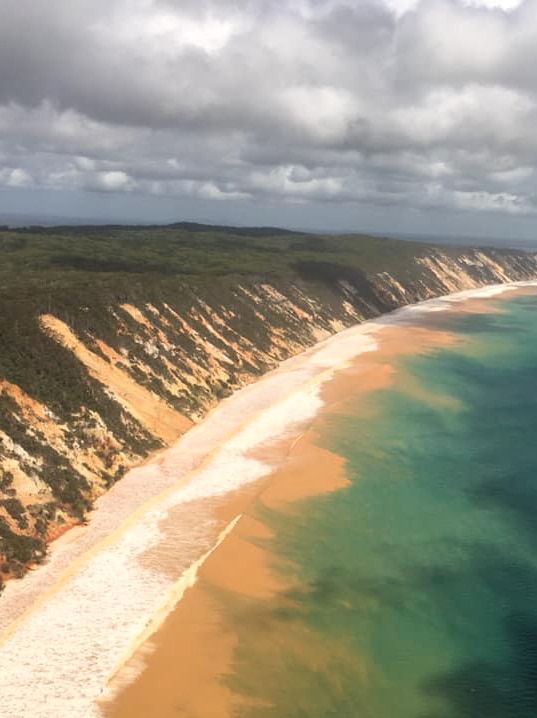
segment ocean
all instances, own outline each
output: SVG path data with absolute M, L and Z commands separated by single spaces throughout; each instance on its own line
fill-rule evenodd
M 537 293 L 488 299 L 486 313 L 426 313 L 418 319 L 422 326 L 453 335 L 453 343 L 393 358 L 393 381 L 389 387 L 349 396 L 322 420 L 316 442 L 344 459 L 347 487 L 296 503 L 291 512 L 257 505 L 256 514 L 273 534 L 262 542 L 274 571 L 288 587 L 269 602 L 246 600 L 229 592 L 218 596 L 238 636 L 232 667 L 226 679 L 233 691 L 249 700 L 235 715 L 249 718 L 536 718 L 537 706 Z

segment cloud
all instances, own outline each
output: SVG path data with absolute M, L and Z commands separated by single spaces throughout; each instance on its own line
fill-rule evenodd
M 53 0 L 4 0 L 0 6 L 0 185 L 100 192 L 304 203 L 336 203 L 530 214 L 536 210 L 534 187 L 537 162 L 537 81 L 533 69 L 537 62 L 537 0 L 495 0 L 360 0 L 248 0 L 238 3 L 227 0 Z

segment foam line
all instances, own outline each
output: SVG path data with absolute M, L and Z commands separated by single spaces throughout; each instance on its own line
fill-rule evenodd
M 119 661 L 117 666 L 112 670 L 108 680 L 108 684 L 99 700 L 105 701 L 110 700 L 124 685 L 130 683 L 144 668 L 143 655 L 137 663 L 131 660 L 147 642 L 158 630 L 189 588 L 193 587 L 197 580 L 199 571 L 206 561 L 232 531 L 243 516 L 239 515 L 234 519 L 221 531 L 215 544 L 186 570 L 178 581 L 170 586 L 161 604 L 144 629 L 130 644 Z M 127 665 L 130 661 L 131 665 Z

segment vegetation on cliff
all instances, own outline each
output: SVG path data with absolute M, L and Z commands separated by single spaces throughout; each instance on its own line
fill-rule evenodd
M 440 249 L 428 245 L 360 236 L 322 236 L 268 229 L 244 229 L 183 224 L 166 227 L 122 227 L 36 228 L 0 231 L 0 576 L 20 575 L 28 564 L 44 559 L 46 542 L 56 534 L 58 527 L 82 519 L 95 497 L 119 478 L 128 466 L 180 433 L 219 399 L 292 354 L 339 329 L 410 302 L 487 283 L 528 278 L 537 275 L 537 263 L 533 255 L 497 250 Z

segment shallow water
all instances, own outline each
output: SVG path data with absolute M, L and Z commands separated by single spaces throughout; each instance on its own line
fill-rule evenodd
M 458 343 L 425 354 L 399 358 L 394 386 L 349 399 L 339 412 L 322 422 L 321 444 L 345 458 L 349 488 L 303 502 L 293 513 L 257 510 L 275 534 L 267 545 L 281 574 L 294 586 L 270 605 L 226 597 L 239 639 L 230 684 L 237 692 L 263 701 L 237 714 L 243 718 L 322 717 L 352 718 L 535 718 L 537 712 L 537 294 L 491 300 L 492 314 L 428 314 L 421 322 L 456 333 Z

